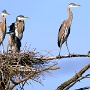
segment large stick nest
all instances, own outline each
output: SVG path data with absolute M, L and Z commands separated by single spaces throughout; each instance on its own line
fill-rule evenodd
M 3 86 L 3 87 L 5 90 L 9 89 L 7 90 L 12 90 L 15 86 L 21 83 L 25 82 L 24 85 L 26 82 L 26 81 L 30 79 L 40 83 L 42 84 L 40 77 L 41 76 L 43 75 L 44 77 L 45 72 L 49 74 L 51 74 L 47 71 L 50 70 L 55 70 L 60 68 L 55 66 L 58 64 L 54 62 L 55 63 L 53 63 L 46 59 L 47 60 L 43 59 L 45 56 L 40 54 L 39 52 L 33 51 L 26 51 L 28 52 L 12 53 L 8 53 L 0 54 L 0 82 L 1 80 L 0 84 L 1 82 L 0 86 Z M 3 82 L 3 85 L 2 84 Z M 22 86 L 23 88 L 23 85 Z
M 45 65 L 46 61 L 44 59 L 44 61 L 37 58 L 36 59 L 36 54 L 33 52 L 27 52 L 23 53 L 10 53 L 0 54 L 0 64 L 1 70 L 0 68 L 1 74 L 0 72 L 1 75 L 0 76 L 4 75 L 5 73 L 5 76 L 9 77 L 7 76 L 9 76 L 13 77 L 11 76 L 15 75 L 19 73 L 19 75 L 21 71 L 21 73 L 24 72 L 24 75 L 26 71 L 26 75 L 28 71 L 30 74 L 30 70 L 32 73 L 33 69 L 38 69 L 42 66 Z
M 25 52 L 23 53 L 8 53 L 0 54 L 0 79 L 1 79 L 0 81 L 2 81 L 7 84 L 9 80 L 9 83 L 12 79 L 15 83 L 18 79 L 22 79 L 31 73 L 31 74 L 36 71 L 40 69 L 45 67 L 48 63 L 48 61 L 42 60 L 37 58 L 37 53 L 33 52 Z M 37 75 L 33 75 L 35 76 L 31 78 L 32 80 L 32 78 L 35 79 L 38 77 L 38 73 Z

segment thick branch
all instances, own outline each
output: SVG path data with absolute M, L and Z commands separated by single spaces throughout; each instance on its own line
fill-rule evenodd
M 90 68 L 90 63 L 87 65 L 77 73 L 70 79 L 59 86 L 56 90 L 63 90 L 64 89 L 69 85 L 74 82 L 79 78 L 81 77 L 84 72 Z
M 14 87 L 22 82 L 26 81 L 30 78 L 34 76 L 36 72 L 33 72 L 33 73 L 29 75 L 21 80 L 18 81 L 14 83 L 10 86 L 9 90 L 12 90 Z
M 64 89 L 67 90 L 77 83 L 78 81 L 79 83 L 82 79 L 89 78 L 90 78 L 90 74 L 86 74 L 88 75 L 82 76 L 79 78 L 74 82 L 73 82 Z
M 90 54 L 71 54 L 69 55 L 64 56 L 60 56 L 48 57 L 37 57 L 37 59 L 44 60 L 52 60 L 59 59 L 66 58 L 79 57 L 90 57 Z

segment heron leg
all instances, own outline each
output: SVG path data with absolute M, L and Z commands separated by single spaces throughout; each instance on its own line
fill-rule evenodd
M 7 54 L 8 52 L 9 44 L 8 46 L 7 44 Z
M 4 53 L 4 46 L 2 41 L 2 53 Z
M 70 55 L 69 49 L 68 46 L 67 39 L 66 41 L 66 45 L 69 55 Z
M 60 55 L 62 46 L 62 41 L 61 39 L 60 47 L 59 56 L 62 56 Z
M 61 47 L 60 46 L 59 57 L 61 52 Z

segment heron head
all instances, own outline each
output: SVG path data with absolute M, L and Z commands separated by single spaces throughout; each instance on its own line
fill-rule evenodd
M 9 12 L 8 14 L 6 10 L 3 10 L 1 14 L 2 16 L 6 16 L 10 15 Z
M 70 3 L 69 5 L 70 9 L 72 7 L 79 7 L 81 6 L 73 3 Z
M 24 15 L 21 15 L 17 16 L 16 20 L 21 20 L 22 21 L 30 19 L 27 17 L 22 16 Z

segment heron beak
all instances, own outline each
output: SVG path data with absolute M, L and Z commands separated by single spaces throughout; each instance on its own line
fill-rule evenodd
M 76 5 L 73 7 L 80 7 L 82 5 Z
M 11 14 L 7 13 L 6 12 L 6 16 L 9 16 Z
M 28 17 L 24 17 L 21 19 L 25 20 L 29 20 L 29 18 Z
M 8 13 L 2 13 L 2 15 L 7 16 L 11 15 Z

